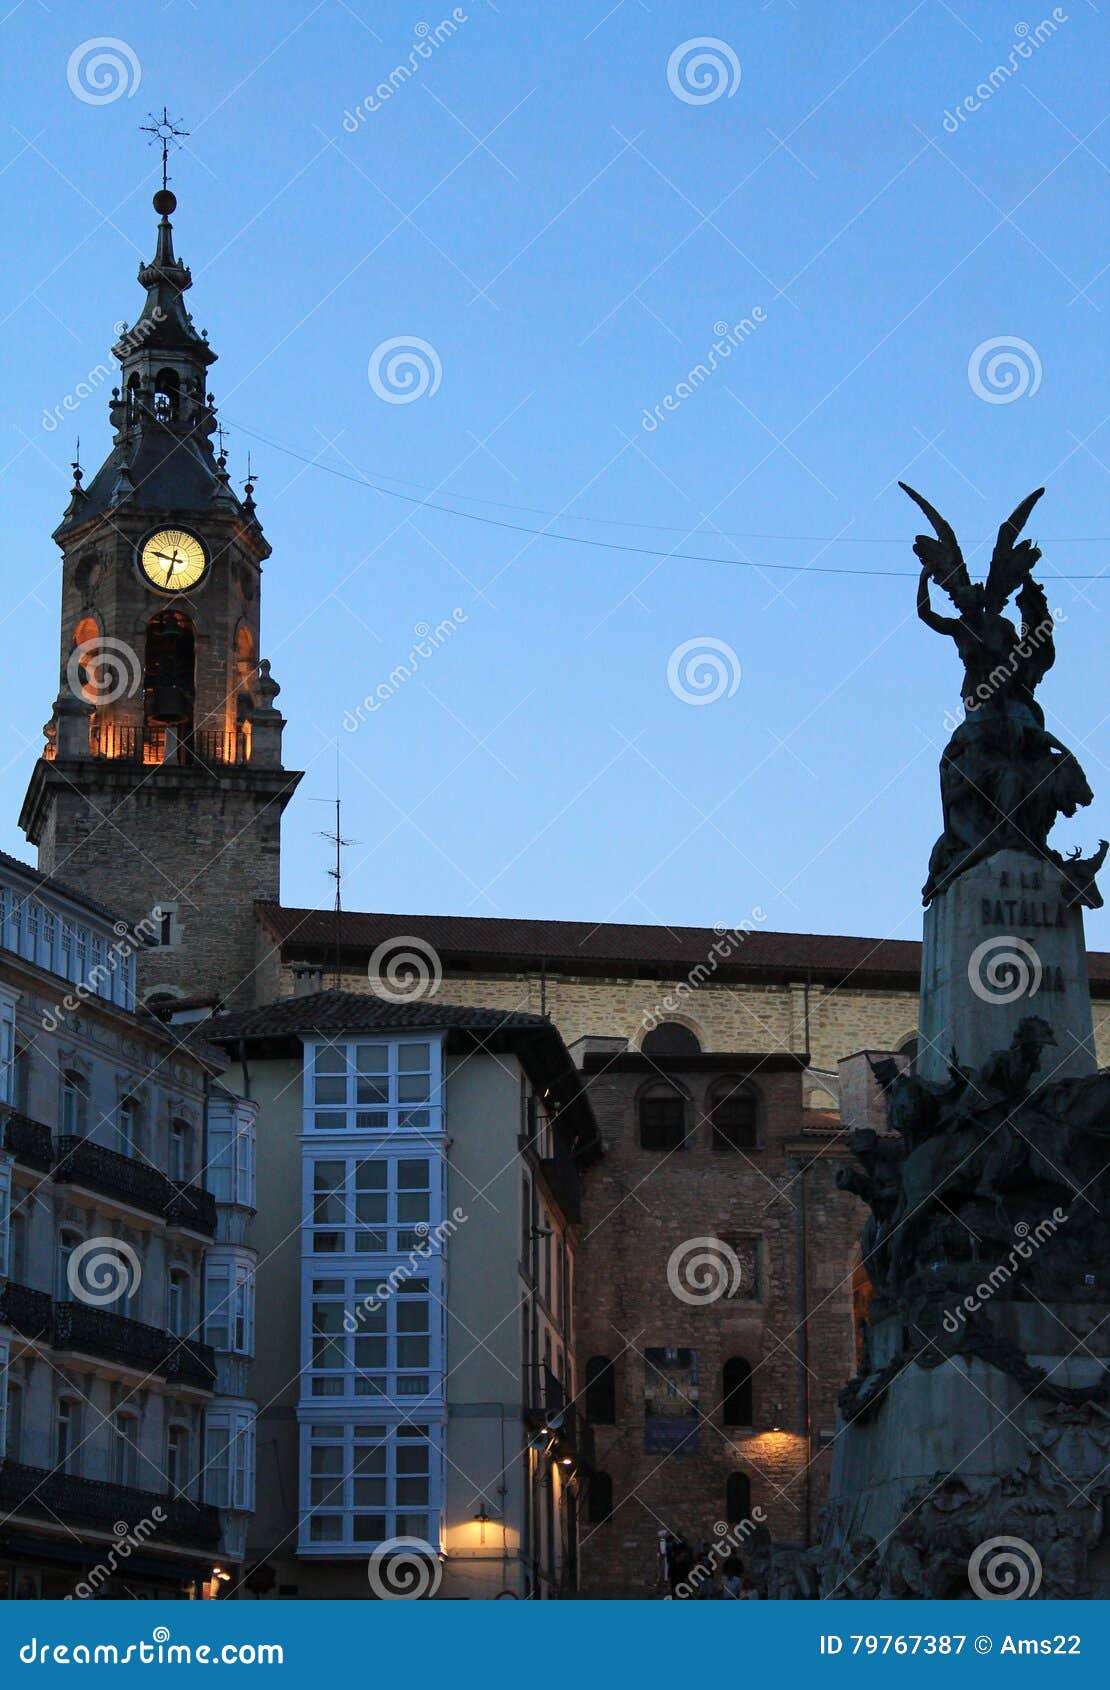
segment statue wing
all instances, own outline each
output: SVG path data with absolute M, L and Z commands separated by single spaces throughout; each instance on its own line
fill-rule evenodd
M 921 509 L 935 530 L 936 538 L 926 535 L 916 535 L 913 551 L 936 584 L 947 592 L 959 610 L 959 596 L 962 591 L 970 591 L 971 583 L 956 536 L 950 526 L 921 494 L 903 482 L 898 482 L 903 490 Z
M 986 584 L 985 599 L 987 611 L 1001 612 L 1013 591 L 1025 581 L 1042 554 L 1035 544 L 1028 540 L 1015 544 L 1033 509 L 1046 489 L 1040 488 L 1026 497 L 1000 527 L 992 556 Z

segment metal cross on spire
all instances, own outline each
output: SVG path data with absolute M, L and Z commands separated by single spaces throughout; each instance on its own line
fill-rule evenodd
M 153 113 L 149 113 L 150 123 L 140 126 L 141 130 L 151 136 L 150 144 L 160 144 L 162 153 L 162 187 L 164 192 L 168 185 L 168 156 L 173 145 L 179 143 L 191 133 L 182 128 L 178 121 L 169 119 L 165 105 L 160 118 Z

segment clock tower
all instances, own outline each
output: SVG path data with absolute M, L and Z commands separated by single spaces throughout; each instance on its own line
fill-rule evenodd
M 278 687 L 259 651 L 262 569 L 271 552 L 259 522 L 249 477 L 242 498 L 231 489 L 224 452 L 212 449 L 218 425 L 207 373 L 217 357 L 185 306 L 191 271 L 175 257 L 171 222 L 176 196 L 164 185 L 152 202 L 159 217 L 155 255 L 137 274 L 146 295 L 140 316 L 112 349 L 122 371 L 110 403 L 113 449 L 86 488 L 78 465 L 69 503 L 54 536 L 62 555 L 60 686 L 22 809 L 21 825 L 39 853 L 39 865 L 139 924 L 155 941 L 139 958 L 139 986 L 148 997 L 213 998 L 239 1006 L 251 1003 L 256 940 L 253 901 L 279 899 L 280 820 L 301 774 L 283 769 Z

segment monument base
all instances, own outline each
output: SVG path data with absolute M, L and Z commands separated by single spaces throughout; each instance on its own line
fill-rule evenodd
M 1045 1374 L 1038 1390 L 1004 1366 L 977 1354 L 954 1354 L 932 1366 L 895 1355 L 860 1393 L 869 1405 L 840 1430 L 836 1441 L 825 1537 L 820 1559 L 821 1594 L 834 1597 L 959 1598 L 984 1594 L 975 1581 L 990 1585 L 990 1558 L 997 1540 L 1010 1540 L 1009 1575 L 1026 1580 L 1026 1596 L 1110 1598 L 1110 1540 L 1102 1531 L 1110 1490 L 1110 1421 L 1105 1413 L 1110 1308 L 1106 1304 L 1062 1305 L 1055 1312 L 1026 1304 L 1008 1304 L 991 1310 L 1000 1352 L 1020 1353 Z M 898 1322 L 882 1322 L 874 1331 L 876 1354 L 901 1347 L 904 1330 Z M 1065 1342 L 1064 1326 L 1086 1338 L 1081 1346 Z
M 1063 1079 L 1091 1075 L 1096 1069 L 1082 910 L 1066 903 L 1067 884 L 1059 869 L 1039 856 L 1005 849 L 967 870 L 927 906 L 924 922 L 917 1071 L 924 1080 L 944 1081 L 953 1049 L 961 1066 L 974 1068 L 1010 1043 L 1022 1019 L 1039 1014 L 1051 1025 L 1057 1044 L 1045 1054 L 1043 1078 Z

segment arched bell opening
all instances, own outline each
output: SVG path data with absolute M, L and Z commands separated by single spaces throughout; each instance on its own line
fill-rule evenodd
M 147 626 L 144 674 L 144 762 L 181 761 L 184 746 L 191 738 L 194 725 L 195 689 L 195 631 L 191 622 L 179 611 L 169 608 L 151 619 Z
M 180 409 L 180 381 L 177 372 L 171 368 L 164 368 L 155 376 L 153 408 L 154 414 L 157 419 L 164 422 L 177 422 Z

